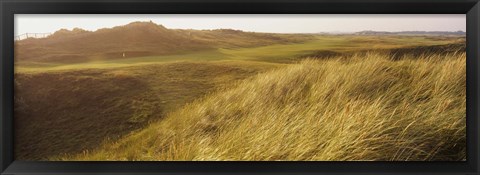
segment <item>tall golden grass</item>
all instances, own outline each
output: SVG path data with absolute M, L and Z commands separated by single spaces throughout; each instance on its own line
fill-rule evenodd
M 426 55 L 415 58 L 407 56 L 400 60 L 394 61 L 390 55 L 371 53 L 344 58 L 321 60 L 310 59 L 265 73 L 259 74 L 252 78 L 238 83 L 235 87 L 214 92 L 172 113 L 165 119 L 113 143 L 107 143 L 99 149 L 79 155 L 58 157 L 53 159 L 72 160 L 316 160 L 325 161 L 364 160 L 406 161 L 433 160 L 466 160 L 466 85 L 465 81 L 466 57 L 464 51 L 455 54 L 439 55 Z

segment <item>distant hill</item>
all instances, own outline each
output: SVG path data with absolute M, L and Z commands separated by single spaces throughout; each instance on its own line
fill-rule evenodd
M 56 32 L 47 38 L 37 39 L 27 39 L 16 42 L 16 61 L 55 62 L 70 62 L 90 60 L 122 58 L 125 52 L 125 57 L 132 57 L 173 54 L 176 53 L 218 48 L 219 47 L 250 47 L 280 43 L 297 42 L 311 39 L 311 37 L 304 35 L 288 35 L 247 32 L 236 30 L 227 29 L 215 30 L 182 30 L 168 29 L 161 25 L 158 25 L 152 22 L 134 22 L 127 25 L 101 29 L 92 32 L 77 28 L 70 30 L 62 29 Z
M 353 34 L 360 35 L 466 35 L 466 33 L 462 31 L 453 31 L 455 32 L 449 31 L 408 31 L 394 32 L 378 31 L 374 31 L 369 30 L 365 31 L 356 32 Z

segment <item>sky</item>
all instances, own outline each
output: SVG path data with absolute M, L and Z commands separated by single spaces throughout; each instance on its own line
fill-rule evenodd
M 227 28 L 247 31 L 277 33 L 307 33 L 330 32 L 354 32 L 366 30 L 385 31 L 466 31 L 466 14 L 460 14 L 360 14 L 314 14 L 310 15 L 302 14 L 270 14 L 266 15 L 258 14 L 209 14 L 154 14 L 150 15 L 138 14 L 136 15 L 126 14 L 17 14 L 15 16 L 15 35 L 27 33 L 52 33 L 60 29 L 72 29 L 76 27 L 91 31 L 94 31 L 101 28 L 109 28 L 127 24 L 136 21 L 152 21 L 156 23 L 172 29 L 212 29 Z

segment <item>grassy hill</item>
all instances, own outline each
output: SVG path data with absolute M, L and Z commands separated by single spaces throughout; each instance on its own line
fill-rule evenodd
M 226 88 L 209 94 L 188 104 L 179 110 L 169 113 L 164 119 L 126 137 L 117 141 L 106 143 L 100 148 L 84 154 L 57 157 L 53 160 L 257 160 L 466 160 L 465 114 L 465 52 L 453 54 L 416 57 L 412 56 L 397 60 L 388 55 L 371 53 L 366 55 L 354 56 L 349 59 L 307 60 L 258 75 L 238 83 L 233 88 Z
M 277 65 L 266 63 L 261 63 L 221 61 L 213 63 L 203 62 L 179 62 L 150 65 L 134 66 L 112 69 L 91 69 L 34 73 L 15 73 L 15 130 L 16 160 L 37 160 L 65 153 L 77 153 L 95 148 L 108 139 L 114 140 L 135 130 L 140 129 L 152 121 L 161 120 L 167 113 L 216 89 L 226 86 L 233 81 L 241 80 L 261 72 L 277 67 Z
M 464 98 L 464 61 L 465 36 L 395 36 L 317 35 L 255 33 L 228 29 L 210 30 L 191 30 L 171 29 L 149 22 L 135 22 L 128 25 L 94 31 L 86 31 L 81 29 L 61 30 L 48 38 L 22 40 L 15 43 L 15 155 L 17 160 L 250 160 L 360 160 L 459 160 L 464 159 Z
M 129 58 L 145 56 L 165 55 L 219 48 L 246 47 L 250 47 L 274 44 L 302 42 L 313 39 L 311 35 L 298 35 L 274 34 L 247 32 L 232 30 L 177 30 L 169 29 L 151 22 L 134 22 L 126 25 L 110 28 L 100 29 L 93 32 L 80 29 L 75 29 L 71 31 L 63 29 L 46 38 L 38 39 L 28 39 L 15 42 L 16 61 L 20 62 L 31 61 L 47 63 L 52 62 L 71 63 L 101 60 L 122 59 L 125 52 L 125 58 Z

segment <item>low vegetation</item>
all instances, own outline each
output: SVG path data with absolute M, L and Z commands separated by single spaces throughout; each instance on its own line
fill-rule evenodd
M 389 55 L 370 53 L 365 55 L 325 60 L 305 60 L 298 63 L 257 75 L 252 78 L 239 82 L 233 87 L 211 93 L 186 105 L 182 108 L 168 114 L 166 118 L 126 137 L 117 141 L 106 143 L 101 148 L 78 155 L 65 155 L 53 159 L 68 160 L 336 160 L 466 160 L 465 114 L 466 93 L 465 74 L 465 52 L 453 54 L 435 55 L 424 55 L 420 57 L 404 56 L 401 60 L 394 59 Z
M 15 160 L 444 160 L 465 160 L 465 114 L 465 35 L 398 35 L 390 34 L 374 35 L 278 34 L 247 32 L 229 29 L 209 30 L 191 30 L 171 29 L 149 22 L 135 22 L 128 25 L 94 31 L 86 31 L 81 29 L 61 30 L 46 38 L 15 41 Z
M 165 114 L 216 89 L 227 86 L 233 81 L 241 80 L 256 74 L 276 67 L 276 65 L 261 63 L 224 61 L 215 63 L 201 62 L 180 62 L 127 67 L 112 69 L 89 69 L 32 73 L 16 73 L 15 78 L 15 128 L 16 160 L 41 160 L 56 155 L 67 153 L 80 153 L 85 150 L 93 149 L 106 140 L 115 140 L 135 130 L 141 129 L 150 122 L 163 119 Z

